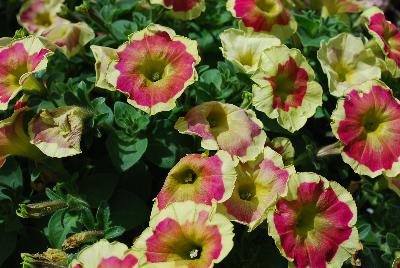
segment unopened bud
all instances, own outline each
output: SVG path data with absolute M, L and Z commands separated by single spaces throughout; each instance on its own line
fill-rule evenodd
M 104 236 L 104 231 L 100 230 L 96 230 L 94 231 L 87 231 L 74 234 L 66 239 L 63 243 L 62 245 L 62 249 L 66 251 L 67 250 L 71 249 L 76 248 L 87 242 L 94 240 L 96 240 Z
M 67 254 L 63 251 L 58 249 L 53 249 L 49 248 L 46 252 L 42 253 L 31 254 L 27 253 L 21 253 L 21 257 L 23 261 L 22 266 L 24 268 L 35 268 L 40 267 L 53 268 L 57 268 L 66 267 L 68 264 Z
M 49 201 L 37 203 L 27 204 L 19 204 L 19 207 L 16 213 L 19 217 L 26 218 L 38 218 L 51 214 L 60 209 L 68 207 L 68 204 L 63 200 L 52 200 L 54 201 Z

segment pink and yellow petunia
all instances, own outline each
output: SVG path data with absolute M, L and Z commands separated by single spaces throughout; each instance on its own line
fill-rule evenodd
M 67 56 L 67 57 L 71 57 L 79 53 L 83 47 L 95 37 L 94 31 L 87 24 L 83 22 L 73 23 L 67 20 L 62 20 L 54 25 L 50 28 L 42 33 L 42 35 L 59 48 L 61 52 Z
M 364 12 L 362 15 L 365 21 L 366 26 L 369 32 L 372 36 L 375 42 L 378 44 L 382 51 L 386 56 L 386 60 L 387 68 L 393 76 L 398 77 L 400 76 L 400 30 L 396 26 L 396 25 L 386 20 L 385 16 L 382 10 L 376 7 L 372 7 Z
M 266 146 L 269 147 L 282 156 L 283 162 L 285 166 L 292 164 L 295 156 L 295 150 L 289 138 L 283 137 L 276 137 L 271 140 L 267 139 Z
M 200 104 L 190 109 L 184 117 L 179 118 L 174 127 L 181 133 L 199 136 L 202 138 L 201 145 L 204 149 L 211 150 L 216 150 L 220 149 L 228 152 L 231 156 L 236 157 L 243 162 L 250 160 L 254 160 L 263 150 L 266 139 L 266 135 L 262 129 L 263 125 L 261 121 L 257 119 L 255 113 L 250 110 L 245 110 L 233 105 L 213 101 Z
M 266 49 L 261 57 L 260 65 L 258 71 L 252 76 L 252 80 L 257 84 L 253 84 L 253 104 L 256 109 L 264 113 L 269 117 L 273 119 L 277 118 L 278 124 L 289 131 L 294 132 L 303 127 L 306 123 L 308 118 L 314 115 L 316 108 L 322 104 L 322 89 L 320 85 L 314 81 L 315 75 L 313 70 L 299 50 L 295 49 L 290 49 L 283 45 Z
M 0 47 L 0 110 L 6 110 L 9 102 L 11 100 L 22 90 L 40 91 L 43 87 L 35 78 L 34 74 L 38 72 L 46 69 L 48 61 L 48 57 L 53 54 L 49 45 L 44 39 L 34 36 L 29 36 L 25 38 L 12 41 L 8 40 L 8 44 L 3 44 L 4 46 Z
M 176 35 L 172 29 L 155 24 L 151 24 L 144 29 L 134 33 L 129 36 L 129 41 L 118 48 L 117 53 L 118 59 L 112 62 L 109 66 L 108 71 L 106 76 L 108 83 L 118 90 L 128 95 L 128 103 L 152 115 L 162 111 L 168 111 L 175 107 L 175 101 L 183 92 L 186 88 L 197 80 L 197 74 L 194 66 L 200 62 L 197 46 L 197 42 L 182 36 Z
M 75 106 L 65 106 L 49 110 L 42 110 L 30 121 L 28 127 L 30 138 L 30 142 L 40 149 L 45 154 L 51 157 L 61 158 L 75 155 L 81 153 L 80 146 L 81 137 L 83 132 L 84 120 L 88 116 L 88 112 L 83 108 Z
M 218 213 L 214 213 L 211 207 L 204 205 L 197 204 L 191 201 L 173 203 L 153 217 L 150 221 L 149 226 L 135 241 L 132 249 L 135 255 L 140 256 L 140 265 L 146 264 L 150 267 L 158 267 L 166 268 L 170 267 L 195 268 L 204 268 L 213 267 L 213 263 L 218 263 L 227 256 L 233 246 L 233 226 L 227 218 Z
M 165 13 L 170 17 L 183 20 L 191 20 L 199 17 L 206 7 L 205 4 L 205 0 L 188 0 L 190 1 L 184 0 L 150 0 L 150 4 L 157 4 L 163 6 L 169 10 Z
M 25 28 L 30 33 L 40 33 L 63 20 L 61 17 L 57 16 L 57 13 L 61 11 L 62 3 L 63 5 L 64 0 L 28 0 L 23 4 L 17 17 L 19 24 Z
M 265 220 L 267 208 L 271 207 L 279 196 L 285 194 L 287 190 L 287 183 L 290 175 L 295 172 L 293 167 L 285 168 L 281 156 L 270 148 L 266 147 L 263 152 L 255 161 L 251 161 L 244 163 L 239 163 L 236 169 L 238 175 L 232 195 L 228 200 L 221 204 L 218 204 L 218 210 L 232 220 L 249 226 L 249 231 L 251 231 Z
M 280 45 L 281 43 L 279 39 L 266 33 L 258 33 L 256 32 L 230 28 L 221 33 L 220 37 L 222 45 L 221 49 L 224 57 L 231 62 L 242 72 L 249 74 L 253 74 L 257 70 L 262 52 L 267 48 L 274 46 Z
M 321 12 L 321 17 L 325 17 L 337 15 L 341 15 L 349 13 L 357 13 L 362 12 L 366 5 L 360 1 L 356 0 L 307 0 L 305 1 L 296 1 L 296 3 L 299 3 L 299 7 L 305 9 L 311 9 L 316 10 Z
M 7 157 L 13 155 L 25 157 L 29 158 L 33 160 L 40 160 L 45 157 L 38 148 L 31 144 L 28 136 L 25 132 L 24 126 L 24 122 L 23 118 L 27 108 L 22 108 L 15 111 L 14 112 L 11 117 L 0 121 L 0 168 L 5 162 Z
M 341 267 L 344 261 L 350 258 L 361 246 L 355 225 L 357 218 L 357 209 L 351 194 L 336 182 L 330 182 L 324 178 L 314 173 L 298 173 L 291 176 L 288 183 L 288 191 L 286 196 L 279 198 L 274 208 L 268 211 L 268 221 L 269 231 L 282 255 L 290 261 L 292 266 L 299 268 Z
M 200 154 L 191 154 L 184 157 L 172 168 L 167 177 L 161 190 L 157 196 L 152 214 L 154 214 L 159 210 L 163 209 L 173 202 L 178 202 L 191 200 L 197 203 L 213 206 L 213 202 L 223 202 L 229 198 L 232 194 L 236 178 L 235 165 L 230 155 L 223 151 L 218 151 L 214 156 L 207 156 Z
M 111 243 L 104 239 L 103 239 L 91 245 L 86 247 L 78 253 L 78 254 L 74 259 L 69 266 L 71 268 L 134 268 L 138 267 L 138 258 L 132 253 L 128 252 L 128 247 L 124 244 L 116 241 Z
M 372 79 L 381 79 L 381 70 L 378 66 L 376 57 L 371 49 L 367 48 L 364 44 L 361 38 L 352 35 L 348 33 L 342 33 L 326 42 L 327 41 L 321 41 L 321 47 L 318 52 L 318 58 L 322 68 L 328 79 L 330 93 L 335 96 L 343 96 L 354 86 Z
M 95 85 L 98 87 L 106 89 L 112 91 L 116 90 L 115 89 L 111 84 L 107 82 L 106 76 L 108 68 L 112 61 L 117 60 L 118 60 L 117 50 L 112 48 L 105 47 L 93 45 L 89 48 L 91 48 L 93 54 L 96 61 L 95 64 L 96 77 L 96 81 Z
M 373 177 L 383 174 L 390 176 L 397 176 L 400 172 L 400 148 L 398 145 L 400 142 L 400 102 L 394 98 L 390 89 L 380 81 L 375 80 L 366 82 L 356 87 L 343 98 L 338 101 L 337 107 L 331 116 L 332 122 L 331 124 L 334 135 L 342 142 L 344 147 L 342 154 L 343 160 L 351 166 L 356 173 Z
M 231 12 L 233 16 L 240 19 L 244 26 L 251 29 L 256 32 L 264 32 L 272 34 L 282 40 L 288 39 L 297 29 L 297 24 L 293 17 L 285 7 L 281 0 L 228 0 L 227 5 L 227 9 Z

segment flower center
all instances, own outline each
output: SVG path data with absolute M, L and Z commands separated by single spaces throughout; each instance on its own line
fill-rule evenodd
M 163 60 L 148 59 L 138 68 L 141 73 L 145 76 L 147 80 L 153 83 L 162 80 L 162 79 L 165 74 L 166 69 L 167 65 L 165 61 Z
M 308 204 L 310 205 L 306 205 L 299 209 L 297 216 L 296 230 L 299 235 L 303 238 L 306 238 L 309 231 L 311 231 L 315 229 L 315 220 L 318 215 L 319 211 L 315 204 Z
M 192 259 L 198 259 L 200 258 L 202 249 L 199 247 L 198 247 L 191 249 L 189 252 L 189 258 Z
M 288 73 L 282 73 L 277 75 L 275 82 L 276 84 L 276 95 L 278 95 L 282 101 L 284 101 L 291 95 L 296 91 L 296 86 L 295 88 L 294 82 L 291 78 Z
M 256 0 L 256 6 L 261 10 L 269 14 L 270 15 L 278 14 L 281 12 L 281 8 L 279 4 L 278 5 L 275 1 L 269 0 Z
M 216 129 L 217 128 L 221 130 L 227 130 L 228 128 L 226 114 L 222 107 L 218 105 L 218 106 L 213 107 L 211 111 L 209 113 L 206 118 L 207 122 L 209 123 L 210 129 L 215 131 Z
M 367 133 L 371 133 L 377 131 L 383 122 L 384 121 L 382 117 L 383 116 L 380 116 L 378 111 L 372 110 L 370 111 L 369 111 L 363 116 L 362 121 L 362 125 Z
M 347 65 L 341 62 L 339 62 L 334 66 L 334 70 L 335 70 L 338 76 L 338 80 L 342 82 L 349 80 L 346 78 L 350 75 L 351 75 L 351 68 Z
M 247 201 L 250 201 L 255 195 L 255 185 L 253 184 L 245 184 L 240 186 L 238 191 L 240 199 Z
M 177 243 L 174 247 L 176 249 L 176 253 L 184 260 L 196 260 L 201 258 L 202 248 L 202 246 L 197 243 L 186 238 L 183 238 L 184 240 Z
M 252 52 L 246 52 L 248 53 L 241 54 L 239 57 L 239 62 L 244 65 L 247 66 L 252 66 L 254 61 L 254 56 Z
M 187 169 L 179 173 L 175 176 L 174 176 L 179 183 L 182 184 L 192 184 L 197 180 L 198 176 L 194 171 L 190 169 Z
M 35 23 L 38 25 L 45 26 L 49 26 L 53 23 L 52 22 L 49 12 L 40 12 L 42 13 L 38 13 L 35 19 Z

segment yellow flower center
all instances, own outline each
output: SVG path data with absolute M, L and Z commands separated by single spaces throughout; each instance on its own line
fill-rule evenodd
M 162 80 L 166 73 L 167 64 L 165 60 L 159 59 L 146 59 L 144 62 L 138 69 L 149 82 L 152 83 Z
M 216 135 L 220 133 L 221 132 L 228 130 L 228 126 L 226 114 L 222 107 L 220 105 L 216 105 L 210 110 L 206 118 L 207 122 L 209 123 L 210 129 L 214 134 L 214 131 Z
M 256 192 L 255 186 L 252 182 L 251 184 L 248 184 L 240 185 L 238 191 L 240 199 L 247 201 L 249 201 L 254 197 Z
M 366 133 L 375 133 L 379 132 L 382 127 L 385 120 L 383 116 L 382 112 L 377 111 L 374 109 L 369 110 L 371 111 L 366 112 L 363 116 L 362 121 L 362 125 Z
M 43 12 L 38 13 L 35 19 L 35 24 L 43 26 L 50 26 L 52 24 L 52 20 L 49 12 L 47 11 Z
M 315 229 L 316 221 L 317 218 L 319 213 L 319 209 L 317 208 L 315 204 L 310 204 L 304 206 L 300 208 L 297 214 L 297 218 L 296 229 L 297 233 L 303 238 L 307 237 L 308 232 L 312 231 Z
M 178 255 L 184 260 L 193 260 L 200 259 L 201 257 L 202 250 L 202 246 L 192 240 L 183 238 L 185 240 L 179 241 L 175 246 L 177 256 Z
M 256 0 L 256 5 L 257 7 L 268 15 L 272 17 L 273 16 L 275 16 L 281 13 L 282 9 L 282 7 L 274 0 Z
M 248 52 L 241 54 L 238 59 L 241 64 L 245 66 L 253 66 L 254 62 L 254 53 L 253 55 L 252 51 L 248 51 Z
M 175 174 L 174 178 L 181 184 L 193 184 L 198 179 L 198 175 L 192 170 L 188 168 L 184 170 L 183 171 L 176 174 Z
M 349 81 L 351 80 L 351 72 L 353 68 L 347 64 L 346 64 L 342 62 L 338 62 L 337 64 L 333 66 L 334 69 L 338 76 L 338 79 L 340 82 Z

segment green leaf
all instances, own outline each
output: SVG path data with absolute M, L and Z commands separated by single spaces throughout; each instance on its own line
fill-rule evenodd
M 395 234 L 391 233 L 387 233 L 386 236 L 386 241 L 389 247 L 393 249 L 398 249 L 399 245 L 400 247 L 400 242 L 398 238 Z
M 140 225 L 144 224 L 149 221 L 150 212 L 144 201 L 136 195 L 131 192 L 124 190 L 117 190 L 114 195 L 110 201 L 111 217 L 113 225 L 118 225 L 124 227 L 128 231 Z
M 84 196 L 86 201 L 93 207 L 97 207 L 101 201 L 107 201 L 111 197 L 119 179 L 115 174 L 111 173 L 96 173 L 85 177 L 80 180 L 80 193 Z
M 96 228 L 96 224 L 94 216 L 91 210 L 87 208 L 81 211 L 81 214 L 82 222 L 87 230 L 93 230 Z
M 144 130 L 147 126 L 149 122 L 149 116 L 142 114 L 142 112 L 130 105 L 122 102 L 116 102 L 114 105 L 114 118 L 116 125 L 123 129 L 127 130 L 128 133 L 136 133 L 141 130 Z
M 120 236 L 125 232 L 125 228 L 124 228 L 121 226 L 114 226 L 110 228 L 108 228 L 105 232 L 105 239 L 111 240 L 112 239 L 116 238 Z
M 23 181 L 21 168 L 20 167 L 15 159 L 11 157 L 8 157 L 4 165 L 0 170 L 0 183 L 8 186 L 14 189 L 18 189 L 18 188 L 22 187 Z
M 4 263 L 7 258 L 14 252 L 16 246 L 17 238 L 17 233 L 15 232 L 0 232 L 0 266 Z
M 105 128 L 109 128 L 112 126 L 113 122 L 113 113 L 111 108 L 107 106 L 106 102 L 105 104 L 106 99 L 104 97 L 100 97 L 95 99 L 94 99 L 91 104 L 94 111 L 93 122 L 94 120 L 94 125 L 97 126 Z
M 140 160 L 140 159 L 145 152 L 148 144 L 147 138 L 131 137 L 132 140 L 127 142 L 123 140 L 114 132 L 107 138 L 106 142 L 106 146 L 113 164 L 119 171 L 125 171 L 127 170 Z
M 78 224 L 79 215 L 67 211 L 67 209 L 61 209 L 54 213 L 51 217 L 48 223 L 47 237 L 52 248 L 60 248 L 63 242 L 69 234 L 75 232 L 77 227 L 78 227 L 77 222 Z
M 222 78 L 220 73 L 218 69 L 210 69 L 201 74 L 200 79 L 200 81 L 209 85 L 213 84 L 217 89 L 220 89 L 222 84 Z
M 111 26 L 111 29 L 114 34 L 118 39 L 122 41 L 127 40 L 128 35 L 133 32 L 137 31 L 137 27 L 136 23 L 133 22 L 128 20 L 118 20 L 114 22 L 113 22 Z
M 101 202 L 99 206 L 96 213 L 97 228 L 100 229 L 106 230 L 111 225 L 110 216 L 110 208 L 108 204 L 104 202 Z

